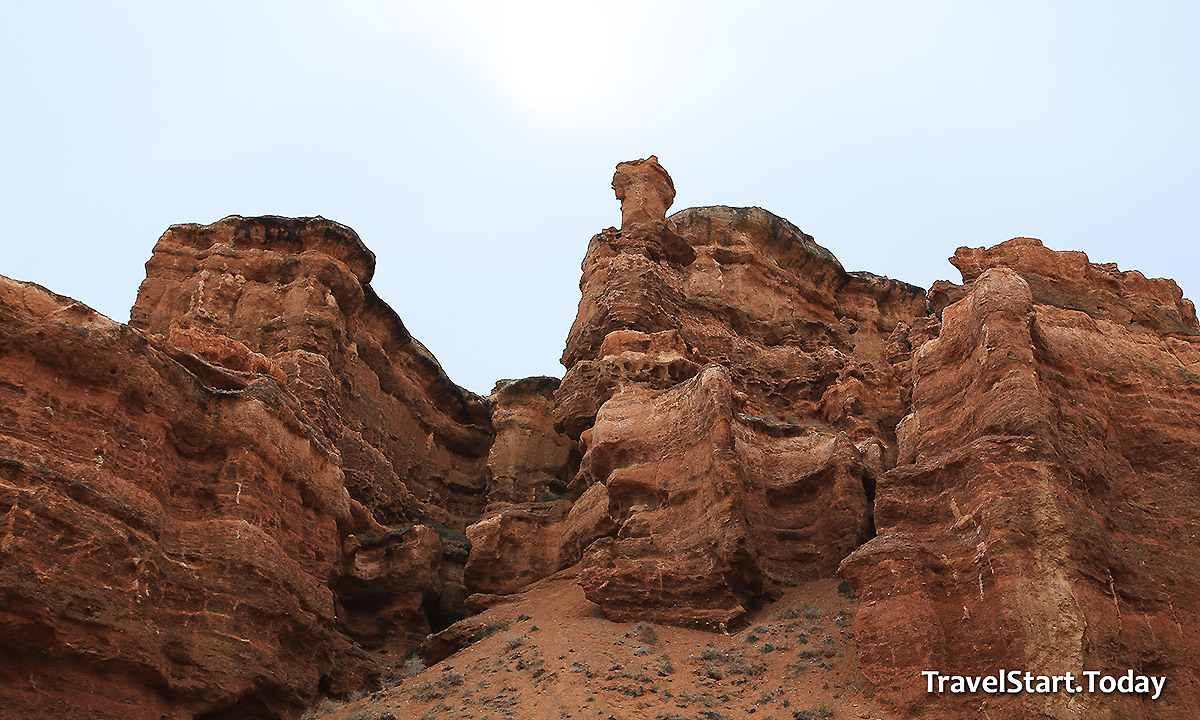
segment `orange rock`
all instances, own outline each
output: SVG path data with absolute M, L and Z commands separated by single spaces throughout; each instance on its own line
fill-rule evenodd
M 1190 717 L 1200 712 L 1192 687 L 1200 678 L 1194 655 L 1200 599 L 1200 556 L 1187 538 L 1200 506 L 1200 492 L 1180 479 L 1194 474 L 1200 444 L 1200 376 L 1196 374 L 1198 338 L 1194 313 L 1172 283 L 1089 264 L 1081 253 L 1054 253 L 1033 240 L 1017 239 L 985 251 L 960 250 L 955 259 L 967 281 L 963 298 L 945 307 L 938 336 L 914 349 L 912 408 L 902 427 L 901 465 L 878 478 L 875 520 L 880 535 L 846 558 L 842 569 L 861 599 L 857 650 L 881 697 L 915 717 L 954 718 L 977 712 L 985 698 L 994 717 L 1072 717 L 1079 713 L 1128 717 Z M 927 668 L 975 675 L 1010 667 L 1044 674 L 1133 667 L 1168 676 L 1180 691 L 1149 704 L 1130 695 L 931 696 L 910 678 Z
M 0 593 L 0 704 L 6 717 L 160 718 L 220 713 L 281 717 L 315 699 L 318 687 L 360 684 L 370 664 L 338 630 L 337 598 L 327 579 L 337 576 L 342 556 L 340 538 L 358 531 L 334 446 L 272 378 L 260 376 L 235 389 L 210 386 L 138 333 L 36 285 L 0 280 L 0 516 Z
M 568 370 L 555 397 L 555 423 L 587 448 L 572 491 L 604 483 L 611 517 L 622 527 L 616 538 L 598 543 L 586 557 L 580 581 L 609 617 L 716 626 L 737 621 L 746 611 L 805 579 L 832 576 L 840 560 L 871 534 L 870 504 L 874 478 L 896 464 L 895 426 L 905 414 L 907 351 L 887 355 L 893 334 L 926 315 L 926 299 L 921 289 L 864 273 L 847 273 L 830 253 L 786 221 L 762 210 L 718 207 L 685 210 L 666 220 L 625 212 L 623 227 L 594 237 L 583 264 L 583 299 L 562 360 Z M 656 163 L 618 166 L 619 183 L 663 189 Z M 721 462 L 685 462 L 706 454 L 726 458 Z M 696 374 L 708 363 L 705 381 Z M 685 242 L 690 254 L 673 248 Z
M 838 595 L 842 609 L 854 601 L 834 580 L 839 572 L 858 595 L 852 634 L 837 617 L 854 686 L 825 689 L 883 705 L 896 717 L 1198 717 L 1200 561 L 1194 526 L 1200 513 L 1200 324 L 1177 286 L 1022 238 L 954 255 L 963 283 L 937 282 L 929 291 L 866 273 L 852 273 L 794 225 L 759 208 L 701 207 L 666 216 L 675 186 L 654 157 L 619 165 L 612 185 L 622 203 L 622 226 L 594 236 L 583 263 L 582 299 L 563 354 L 565 377 L 501 381 L 486 401 L 456 386 L 370 287 L 374 258 L 351 229 L 323 219 L 239 218 L 170 228 L 155 248 L 128 327 L 35 285 L 0 279 L 0 715 L 22 718 L 293 718 L 324 695 L 343 696 L 405 674 L 446 658 L 479 639 L 533 661 L 533 625 L 502 642 L 486 639 L 541 601 L 571 611 L 553 622 L 559 635 L 584 622 L 616 652 L 605 617 L 729 631 L 767 605 Z M 926 693 L 921 670 L 984 676 L 1006 668 L 1049 674 L 1128 668 L 1170 678 L 1162 699 L 1120 695 L 951 696 Z M 693 630 L 659 627 L 660 651 Z
M 635 224 L 661 222 L 665 220 L 667 210 L 673 202 L 675 195 L 675 190 L 672 180 L 666 170 L 659 164 L 656 155 L 646 159 L 620 163 L 617 167 L 612 186 L 621 205 L 622 215 L 622 228 L 631 227 Z

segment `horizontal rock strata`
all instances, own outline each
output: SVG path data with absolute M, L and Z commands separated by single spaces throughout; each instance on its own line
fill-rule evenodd
M 1200 324 L 1178 286 L 1023 238 L 954 254 L 963 282 L 938 281 L 928 291 L 869 273 L 851 273 L 798 227 L 760 208 L 698 207 L 667 216 L 676 189 L 665 169 L 652 157 L 619 165 L 613 182 L 623 222 L 592 237 L 583 261 L 579 310 L 562 355 L 565 376 L 502 380 L 486 399 L 459 388 L 370 286 L 375 258 L 351 229 L 321 218 L 231 217 L 210 225 L 174 225 L 156 244 L 128 326 L 36 285 L 0 278 L 0 715 L 6 718 L 294 718 L 322 698 L 378 690 L 499 630 L 474 613 L 578 581 L 590 618 L 730 630 L 817 585 L 857 606 L 852 636 L 859 692 L 904 718 L 1180 718 L 1200 716 L 1200 550 L 1195 529 L 1200 518 Z M 1168 676 L 1167 692 L 1155 702 L 1133 695 L 955 695 L 927 693 L 922 670 L 961 674 L 1123 672 Z

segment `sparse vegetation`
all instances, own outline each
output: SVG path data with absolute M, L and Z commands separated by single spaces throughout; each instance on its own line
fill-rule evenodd
M 314 720 L 322 716 L 330 713 L 342 707 L 344 703 L 339 702 L 331 698 L 323 698 L 319 703 L 306 710 L 301 716 L 302 720 Z
M 480 630 L 471 638 L 470 643 L 471 644 L 478 642 L 498 632 L 508 629 L 510 623 L 501 623 L 503 624 L 490 625 L 486 626 Z
M 419 686 L 414 694 L 415 699 L 424 702 L 445 697 L 445 691 L 463 684 L 465 680 L 463 675 L 445 670 L 437 679 Z
M 511 652 L 522 646 L 524 643 L 524 637 L 514 635 L 510 635 L 506 637 L 505 647 L 507 652 Z
M 633 632 L 635 636 L 644 643 L 649 645 L 656 644 L 659 640 L 656 630 L 652 624 L 644 622 L 639 622 L 634 628 Z
M 426 666 L 423 660 L 418 656 L 415 655 L 405 660 L 401 669 L 401 677 L 404 679 L 415 677 L 425 670 Z

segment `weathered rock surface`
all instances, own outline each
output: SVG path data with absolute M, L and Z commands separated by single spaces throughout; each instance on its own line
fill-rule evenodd
M 368 528 L 365 516 L 345 491 L 336 451 L 288 393 L 267 376 L 232 375 L 193 356 L 181 363 L 178 352 L 40 287 L 0 278 L 0 598 L 0 706 L 4 717 L 120 718 L 277 716 L 313 700 L 319 687 L 360 683 L 367 659 L 338 630 L 338 599 L 328 584 L 343 560 L 340 538 Z
M 491 425 L 485 402 L 455 386 L 368 286 L 374 259 L 350 229 L 322 219 L 229 218 L 211 226 L 175 226 L 158 242 L 129 327 L 35 286 L 6 280 L 0 290 L 0 373 L 4 412 L 0 416 L 0 509 L 6 537 L 1 545 L 0 702 L 15 717 L 291 717 L 322 693 L 349 693 L 396 671 L 405 649 L 464 615 L 467 544 L 462 531 L 483 509 Z
M 853 631 L 838 634 L 854 650 L 853 692 L 901 718 L 1188 718 L 1200 715 L 1200 548 L 1195 529 L 1200 516 L 1200 324 L 1177 286 L 1018 238 L 987 249 L 960 248 L 952 260 L 964 280 L 921 289 L 867 273 L 852 273 L 794 225 L 759 208 L 700 207 L 666 216 L 676 190 L 654 157 L 619 165 L 613 182 L 623 223 L 592 238 L 583 263 L 582 300 L 563 355 L 565 377 L 501 381 L 486 400 L 457 387 L 370 287 L 374 258 L 351 229 L 323 219 L 239 218 L 170 228 L 155 248 L 128 327 L 35 285 L 0 278 L 0 718 L 291 718 L 323 696 L 373 689 L 402 675 L 407 650 L 431 665 L 500 630 L 494 619 L 576 581 L 583 593 L 571 622 L 639 621 L 730 630 L 776 599 L 794 606 L 780 621 L 799 622 L 796 598 L 833 595 L 840 574 L 858 596 Z M 1159 701 L 1124 695 L 938 695 L 925 692 L 923 669 L 979 676 L 1010 668 L 1050 674 L 1127 670 L 1169 677 Z
M 556 420 L 565 433 L 580 437 L 587 451 L 572 490 L 577 494 L 594 482 L 606 485 L 612 517 L 622 529 L 587 555 L 581 578 L 589 597 L 613 618 L 652 617 L 668 622 L 719 625 L 735 622 L 752 607 L 802 580 L 831 576 L 843 556 L 871 536 L 870 500 L 875 476 L 892 467 L 897 453 L 895 426 L 905 412 L 905 382 L 886 354 L 890 338 L 902 322 L 925 316 L 926 300 L 921 289 L 875 276 L 847 273 L 830 253 L 786 221 L 760 209 L 704 208 L 684 211 L 667 218 L 647 210 L 666 206 L 640 199 L 674 197 L 670 180 L 655 162 L 619 166 L 614 184 L 623 207 L 623 226 L 594 237 L 584 262 L 580 311 L 562 359 L 568 369 L 557 395 Z
M 485 499 L 484 468 L 491 439 L 487 409 L 480 399 L 451 382 L 428 351 L 409 334 L 395 312 L 377 297 L 369 284 L 374 271 L 374 257 L 351 229 L 322 218 L 300 219 L 231 217 L 209 226 L 175 225 L 157 243 L 131 315 L 131 326 L 147 333 L 167 336 L 173 343 L 223 366 L 246 370 L 270 363 L 285 377 L 285 386 L 341 452 L 348 490 L 384 524 L 430 520 L 459 531 L 480 515 Z M 240 354 L 250 359 L 247 368 L 228 361 Z
M 585 536 L 587 542 L 612 530 L 602 517 L 583 512 L 589 503 L 574 511 L 567 489 L 579 466 L 579 444 L 555 429 L 553 421 L 554 392 L 560 384 L 556 378 L 538 377 L 504 381 L 498 383 L 489 398 L 495 437 L 488 459 L 488 503 L 481 520 L 465 530 L 471 546 L 465 577 L 468 590 L 479 595 L 507 595 L 578 561 L 582 551 L 575 536 Z
M 486 501 L 486 460 L 492 437 L 489 413 L 484 401 L 451 382 L 431 354 L 409 334 L 393 310 L 377 297 L 369 283 L 374 271 L 374 256 L 351 229 L 322 218 L 297 219 L 231 217 L 209 226 L 176 225 L 158 241 L 131 315 L 131 326 L 233 371 L 268 373 L 278 379 L 337 450 L 347 490 L 379 523 L 400 528 L 418 522 L 440 529 L 445 539 L 437 580 L 414 576 L 407 581 L 428 587 L 436 599 L 423 607 L 416 594 L 393 623 L 351 622 L 349 628 L 372 628 L 369 635 L 356 632 L 360 641 L 379 647 L 390 632 L 401 646 L 414 642 L 433 626 L 443 627 L 464 614 L 465 527 L 478 518 Z M 389 601 L 359 588 L 345 598 L 348 616 L 358 614 L 354 604 L 365 604 L 368 617 Z
M 1172 283 L 1089 263 L 1083 253 L 1054 253 L 1033 240 L 1016 239 L 987 250 L 960 249 L 952 262 L 964 271 L 961 299 L 943 308 L 939 336 L 914 349 L 910 363 L 914 386 L 911 412 L 901 424 L 901 464 L 878 479 L 875 518 L 879 535 L 847 558 L 841 568 L 864 602 L 858 615 L 858 651 L 883 697 L 914 716 L 955 718 L 978 712 L 985 699 L 990 717 L 1115 718 L 1135 717 L 1180 718 L 1200 714 L 1200 669 L 1194 655 L 1200 599 L 1200 554 L 1195 532 L 1200 493 L 1194 480 L 1200 443 L 1200 347 L 1194 310 Z M 981 675 L 1002 668 L 1021 668 L 1037 674 L 1079 673 L 1084 669 L 1166 675 L 1171 689 L 1155 703 L 1137 696 L 1064 694 L 953 698 L 927 695 L 913 677 L 926 668 Z

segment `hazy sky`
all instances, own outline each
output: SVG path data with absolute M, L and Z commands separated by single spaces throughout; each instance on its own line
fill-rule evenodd
M 698 205 L 758 205 L 789 219 L 835 253 L 849 270 L 867 270 L 922 285 L 959 276 L 946 260 L 959 245 L 983 246 L 1023 235 L 1155 276 L 1175 277 L 1189 297 L 1199 292 L 1200 3 L 919 1 L 746 3 L 562 2 L 76 2 L 0 0 L 0 76 L 3 80 L 0 274 L 39 283 L 126 322 L 154 242 L 172 222 L 212 222 L 231 214 L 322 215 L 354 227 L 379 259 L 374 285 L 458 383 L 485 395 L 497 378 L 562 373 L 559 357 L 579 299 L 579 267 L 590 236 L 620 219 L 609 183 L 616 162 L 657 154 L 678 188 L 675 210 Z

